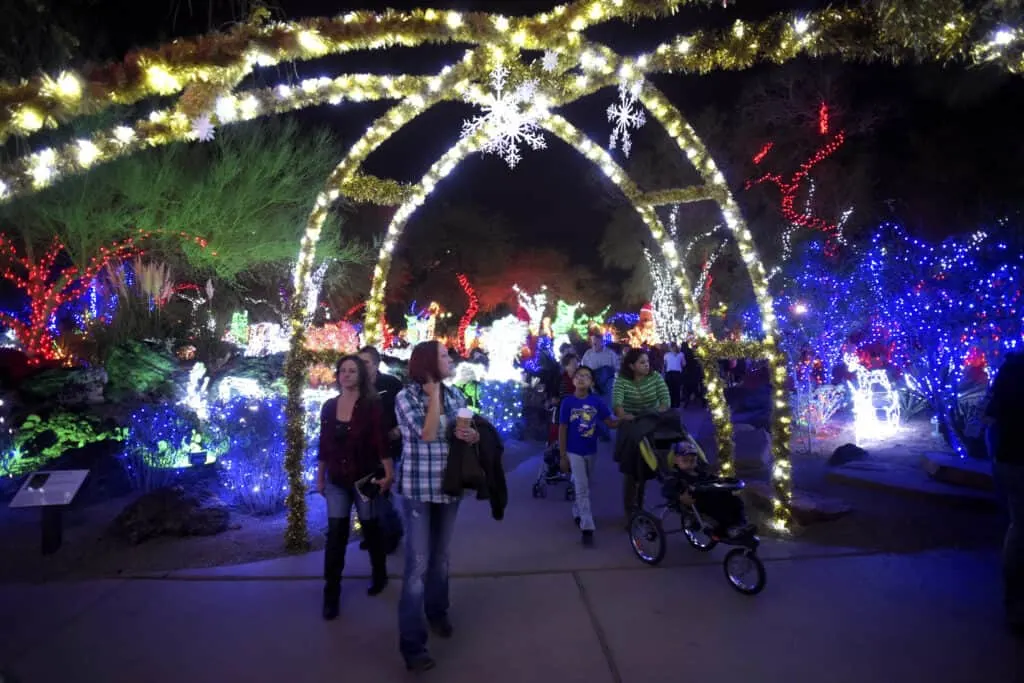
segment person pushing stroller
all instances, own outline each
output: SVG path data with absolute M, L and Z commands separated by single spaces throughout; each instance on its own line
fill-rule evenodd
M 714 520 L 714 535 L 723 538 L 735 539 L 755 530 L 747 521 L 742 500 L 731 491 L 706 486 L 718 479 L 707 472 L 704 463 L 700 460 L 696 446 L 688 440 L 673 444 L 671 469 L 663 482 L 663 494 L 667 502 L 681 511 L 691 506 L 695 507 L 701 515 Z

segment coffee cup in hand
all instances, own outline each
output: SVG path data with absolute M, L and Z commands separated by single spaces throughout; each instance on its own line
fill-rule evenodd
M 460 408 L 456 416 L 456 428 L 463 430 L 472 428 L 473 412 L 467 408 Z

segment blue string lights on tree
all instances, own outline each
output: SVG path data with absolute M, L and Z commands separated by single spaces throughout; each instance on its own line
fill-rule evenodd
M 851 277 L 852 271 L 845 265 L 854 261 L 849 259 L 839 262 L 829 256 L 822 240 L 813 240 L 804 244 L 797 256 L 787 262 L 775 284 L 780 288 L 775 294 L 774 303 L 782 334 L 781 346 L 790 359 L 791 367 L 795 367 L 798 383 L 831 379 L 831 372 L 842 360 L 844 347 L 852 335 L 871 319 L 865 284 L 858 277 Z M 809 375 L 816 366 L 824 369 L 815 378 Z
M 1024 254 L 982 231 L 963 238 L 950 238 L 935 246 L 909 236 L 898 226 L 886 224 L 875 235 L 862 265 L 874 301 L 894 343 L 893 359 L 907 364 L 908 383 L 928 401 L 951 445 L 961 455 L 967 454 L 961 421 L 958 417 L 969 357 L 981 355 L 987 368 L 998 367 L 1006 350 L 1019 346 L 1024 322 L 1022 295 L 1024 288 Z
M 127 439 L 119 459 L 134 487 L 143 490 L 149 490 L 172 482 L 181 469 L 190 465 L 190 455 L 194 453 L 207 453 L 210 444 L 205 444 L 200 423 L 194 412 L 180 405 L 172 403 L 144 404 L 133 412 L 130 418 Z
M 240 396 L 211 406 L 209 432 L 225 442 L 224 452 L 219 460 L 221 485 L 228 503 L 251 514 L 270 514 L 282 510 L 289 490 L 284 461 L 286 414 L 286 399 L 282 396 L 272 396 L 256 399 Z M 316 441 L 308 438 L 303 479 L 311 481 L 315 465 Z M 307 406 L 307 434 L 313 421 L 318 432 L 319 421 L 309 419 L 312 406 Z M 319 406 L 315 406 L 315 414 L 319 417 Z
M 522 426 L 524 385 L 518 380 L 485 380 L 480 383 L 479 388 L 480 413 L 490 421 L 503 437 L 515 437 L 521 432 Z

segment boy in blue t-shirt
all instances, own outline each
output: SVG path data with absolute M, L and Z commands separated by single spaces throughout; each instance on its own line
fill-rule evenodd
M 597 451 L 598 437 L 598 424 L 602 422 L 613 429 L 617 424 L 606 403 L 592 392 L 594 381 L 593 371 L 588 366 L 580 366 L 573 377 L 575 392 L 562 400 L 559 418 L 559 444 L 562 471 L 572 471 L 575 490 L 575 499 L 573 505 L 573 516 L 582 533 L 583 545 L 590 546 L 593 542 L 593 534 L 595 527 L 591 510 L 590 491 L 590 476 L 593 470 L 593 459 Z

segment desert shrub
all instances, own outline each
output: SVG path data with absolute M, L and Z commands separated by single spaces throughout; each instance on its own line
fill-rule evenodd
M 209 430 L 213 438 L 225 443 L 225 450 L 218 460 L 223 496 L 230 505 L 250 514 L 261 515 L 273 514 L 283 509 L 288 491 L 288 479 L 284 466 L 286 421 L 285 412 L 286 398 L 279 396 L 269 396 L 258 399 L 238 397 L 211 405 Z M 315 465 L 320 404 L 319 400 L 310 400 L 306 407 L 305 432 L 309 435 L 304 463 L 304 477 L 307 482 L 312 480 L 312 469 Z
M 288 488 L 287 477 L 284 467 L 285 435 L 285 399 L 278 397 L 259 399 L 237 397 L 225 402 L 212 405 L 209 429 L 226 443 L 226 450 L 218 462 L 225 501 L 231 505 L 250 514 L 265 515 L 277 512 L 284 508 Z
M 126 437 L 125 430 L 117 427 L 109 428 L 93 417 L 64 411 L 58 411 L 45 418 L 35 414 L 29 415 L 16 430 L 5 455 L 0 462 L 0 475 L 19 476 L 41 468 L 48 462 L 59 457 L 69 450 L 84 447 L 89 444 L 110 439 L 120 441 Z
M 107 396 L 114 400 L 132 396 L 142 396 L 165 391 L 169 394 L 174 390 L 170 380 L 177 369 L 176 362 L 170 354 L 162 350 L 158 350 L 144 343 L 136 341 L 129 341 L 112 349 L 106 361 L 105 368 L 108 375 Z
M 144 491 L 150 491 L 174 483 L 180 474 L 181 469 L 190 465 L 190 456 L 194 453 L 206 452 L 208 459 L 216 456 L 216 450 L 204 436 L 197 416 L 185 407 L 169 403 L 142 405 L 131 415 L 127 438 L 120 460 L 134 488 Z

